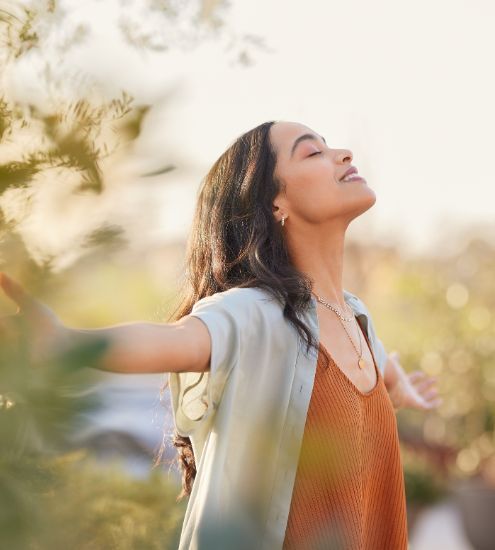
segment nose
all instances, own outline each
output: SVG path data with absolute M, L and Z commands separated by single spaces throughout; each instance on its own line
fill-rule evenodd
M 341 149 L 337 150 L 337 155 L 336 157 L 338 161 L 344 164 L 347 161 L 352 163 L 353 157 L 352 151 L 351 151 L 347 149 Z

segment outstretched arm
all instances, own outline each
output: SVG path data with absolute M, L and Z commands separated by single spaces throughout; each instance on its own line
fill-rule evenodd
M 442 402 L 442 398 L 438 396 L 438 391 L 434 385 L 438 379 L 428 376 L 423 370 L 417 370 L 410 373 L 406 373 L 400 364 L 398 352 L 392 351 L 388 356 L 384 371 L 384 382 L 389 394 L 390 398 L 395 409 L 408 407 L 423 410 L 429 410 L 438 407 Z
M 199 372 L 209 367 L 210 341 L 208 330 L 198 318 L 186 316 L 179 321 L 170 323 L 133 322 L 95 329 L 83 329 L 66 327 L 63 346 L 73 346 L 90 342 L 96 338 L 102 338 L 107 341 L 108 346 L 96 368 L 115 372 L 126 373 L 193 372 Z
M 93 329 L 72 328 L 64 325 L 48 307 L 32 297 L 16 282 L 0 272 L 0 286 L 3 291 L 18 307 L 17 314 L 0 318 L 0 338 L 16 337 L 20 319 L 28 328 L 31 335 L 30 354 L 35 363 L 72 347 L 102 339 L 108 343 L 97 364 L 90 366 L 103 370 L 122 373 L 199 372 L 209 369 L 211 350 L 210 336 L 207 328 L 200 320 L 192 316 L 185 316 L 181 320 L 171 323 L 134 322 Z

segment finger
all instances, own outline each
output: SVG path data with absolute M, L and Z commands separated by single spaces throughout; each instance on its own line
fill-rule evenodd
M 21 285 L 9 277 L 4 273 L 0 271 L 0 286 L 5 293 L 11 300 L 15 302 L 20 309 L 24 309 L 33 303 L 33 298 L 25 291 Z
M 428 378 L 428 379 L 416 382 L 415 385 L 416 391 L 421 392 L 423 392 L 432 386 L 434 386 L 437 382 L 436 378 Z
M 434 395 L 429 395 L 431 396 L 422 396 L 422 400 L 423 406 L 426 409 L 431 409 L 439 405 L 442 401 L 438 396 Z
M 430 401 L 434 398 L 437 398 L 438 396 L 438 392 L 435 388 L 434 390 L 431 390 L 422 395 L 423 399 Z
M 431 376 L 421 371 L 415 371 L 415 372 L 408 374 L 409 380 L 415 384 L 423 382 L 431 379 L 435 380 L 438 378 L 434 376 Z
M 410 407 L 418 409 L 425 409 L 427 405 L 426 401 L 425 401 L 421 395 L 411 395 L 404 401 L 404 406 Z
M 439 397 L 439 398 L 436 399 L 432 401 L 427 402 L 426 408 L 428 409 L 432 409 L 438 407 L 443 403 L 443 399 Z
M 422 371 L 415 371 L 408 374 L 409 381 L 414 385 L 422 381 L 426 378 L 427 374 Z

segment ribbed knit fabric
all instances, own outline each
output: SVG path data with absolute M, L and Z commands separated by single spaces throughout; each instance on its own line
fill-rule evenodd
M 368 393 L 361 392 L 336 364 L 321 342 L 314 385 L 307 416 L 283 550 L 408 550 L 405 491 L 404 480 L 395 413 L 381 374 L 374 360 L 375 370 L 378 378 L 375 387 Z M 330 360 L 327 368 L 323 356 L 325 352 Z

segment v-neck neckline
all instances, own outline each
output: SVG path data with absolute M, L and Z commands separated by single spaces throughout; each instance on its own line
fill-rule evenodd
M 338 365 L 324 344 L 323 344 L 320 339 L 319 344 L 328 355 L 336 368 L 341 374 L 347 382 L 353 389 L 356 392 L 363 397 L 369 397 L 374 394 L 378 387 L 380 382 L 380 374 L 378 369 L 373 351 L 367 337 L 362 328 L 357 318 L 358 317 L 354 315 L 360 331 L 362 332 L 371 354 L 376 375 L 376 382 L 374 386 L 368 392 L 364 392 L 357 387 L 352 381 Z

